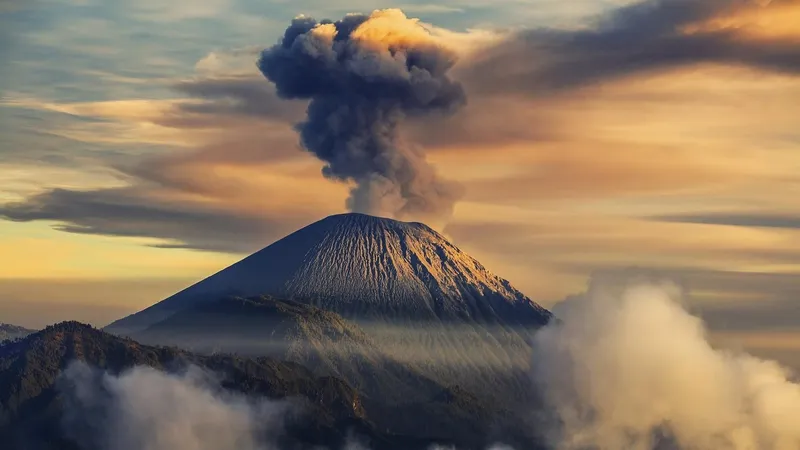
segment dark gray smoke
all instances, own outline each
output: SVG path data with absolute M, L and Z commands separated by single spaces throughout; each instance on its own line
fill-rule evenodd
M 407 18 L 400 10 L 382 10 L 368 15 L 349 15 L 336 22 L 300 17 L 295 19 L 286 31 L 280 43 L 264 51 L 258 63 L 263 74 L 274 83 L 280 96 L 289 99 L 310 99 L 306 120 L 297 126 L 303 147 L 326 163 L 322 174 L 331 179 L 356 182 L 347 205 L 353 211 L 400 217 L 442 218 L 451 215 L 454 204 L 461 194 L 460 186 L 441 179 L 427 161 L 421 148 L 403 140 L 400 129 L 405 117 L 451 112 L 465 104 L 465 94 L 460 84 L 449 78 L 448 72 L 456 61 L 456 53 L 443 46 L 415 20 Z

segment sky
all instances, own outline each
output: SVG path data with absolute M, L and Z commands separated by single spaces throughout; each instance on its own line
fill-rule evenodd
M 651 271 L 679 282 L 690 293 L 691 309 L 709 322 L 715 341 L 790 362 L 800 350 L 800 208 L 795 200 L 800 192 L 800 0 L 448 0 L 439 2 L 368 0 L 227 0 L 189 1 L 9 0 L 0 5 L 0 321 L 35 327 L 72 318 L 101 326 L 158 301 L 307 224 L 346 210 L 350 186 L 321 176 L 323 162 L 302 149 L 294 125 L 303 120 L 307 101 L 282 99 L 255 64 L 261 51 L 275 44 L 296 15 L 338 19 L 348 13 L 395 7 L 420 21 L 442 43 L 459 55 L 450 75 L 465 87 L 466 104 L 453 114 L 407 119 L 402 136 L 420 147 L 438 175 L 463 187 L 463 194 L 439 229 L 453 242 L 536 301 L 548 307 L 584 289 L 591 275 L 635 269 Z

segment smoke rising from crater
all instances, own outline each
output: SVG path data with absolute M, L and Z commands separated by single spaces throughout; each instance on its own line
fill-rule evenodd
M 460 185 L 442 179 L 428 162 L 422 149 L 401 137 L 401 127 L 406 117 L 451 113 L 466 103 L 465 93 L 460 84 L 449 78 L 448 72 L 456 62 L 456 53 L 444 46 L 417 21 L 406 17 L 399 9 L 374 11 L 371 15 L 351 14 L 336 22 L 299 17 L 288 27 L 280 43 L 263 51 L 258 65 L 262 73 L 275 84 L 278 94 L 286 99 L 310 99 L 306 120 L 297 125 L 303 147 L 326 163 L 322 173 L 328 178 L 355 183 L 347 205 L 352 211 L 402 218 L 411 217 L 440 219 L 448 217 L 461 194 Z
M 567 300 L 554 311 L 561 321 L 547 326 L 534 337 L 534 378 L 554 419 L 547 428 L 553 449 L 562 450 L 793 450 L 800 448 L 800 386 L 791 380 L 787 371 L 774 362 L 717 350 L 710 345 L 702 322 L 683 308 L 681 290 L 671 283 L 634 278 L 627 280 L 600 279 L 593 281 L 586 293 Z

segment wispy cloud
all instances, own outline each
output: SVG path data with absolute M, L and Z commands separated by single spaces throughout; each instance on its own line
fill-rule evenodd
M 408 13 L 415 14 L 440 14 L 461 13 L 465 12 L 464 7 L 445 5 L 447 4 L 407 4 L 399 5 L 396 7 Z
M 792 214 L 744 213 L 705 213 L 678 215 L 664 216 L 655 217 L 656 220 L 675 222 L 746 227 L 800 229 L 800 215 Z
M 546 95 L 554 92 L 594 85 L 623 78 L 706 64 L 716 64 L 753 67 L 763 70 L 796 74 L 800 73 L 799 33 L 782 36 L 756 37 L 749 36 L 747 26 L 703 26 L 729 16 L 737 17 L 785 6 L 782 2 L 737 1 L 733 0 L 648 0 L 617 9 L 601 17 L 596 25 L 576 30 L 538 28 L 511 33 L 505 41 L 477 56 L 471 65 L 463 67 L 465 79 L 474 91 L 500 94 L 513 92 L 531 95 Z M 800 10 L 793 8 L 791 14 L 798 15 Z

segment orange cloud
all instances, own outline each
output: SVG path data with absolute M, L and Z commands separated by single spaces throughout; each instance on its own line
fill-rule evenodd
M 800 2 L 793 0 L 763 0 L 747 7 L 739 8 L 703 22 L 686 26 L 683 31 L 688 34 L 697 33 L 726 32 L 733 32 L 746 39 L 800 39 Z

